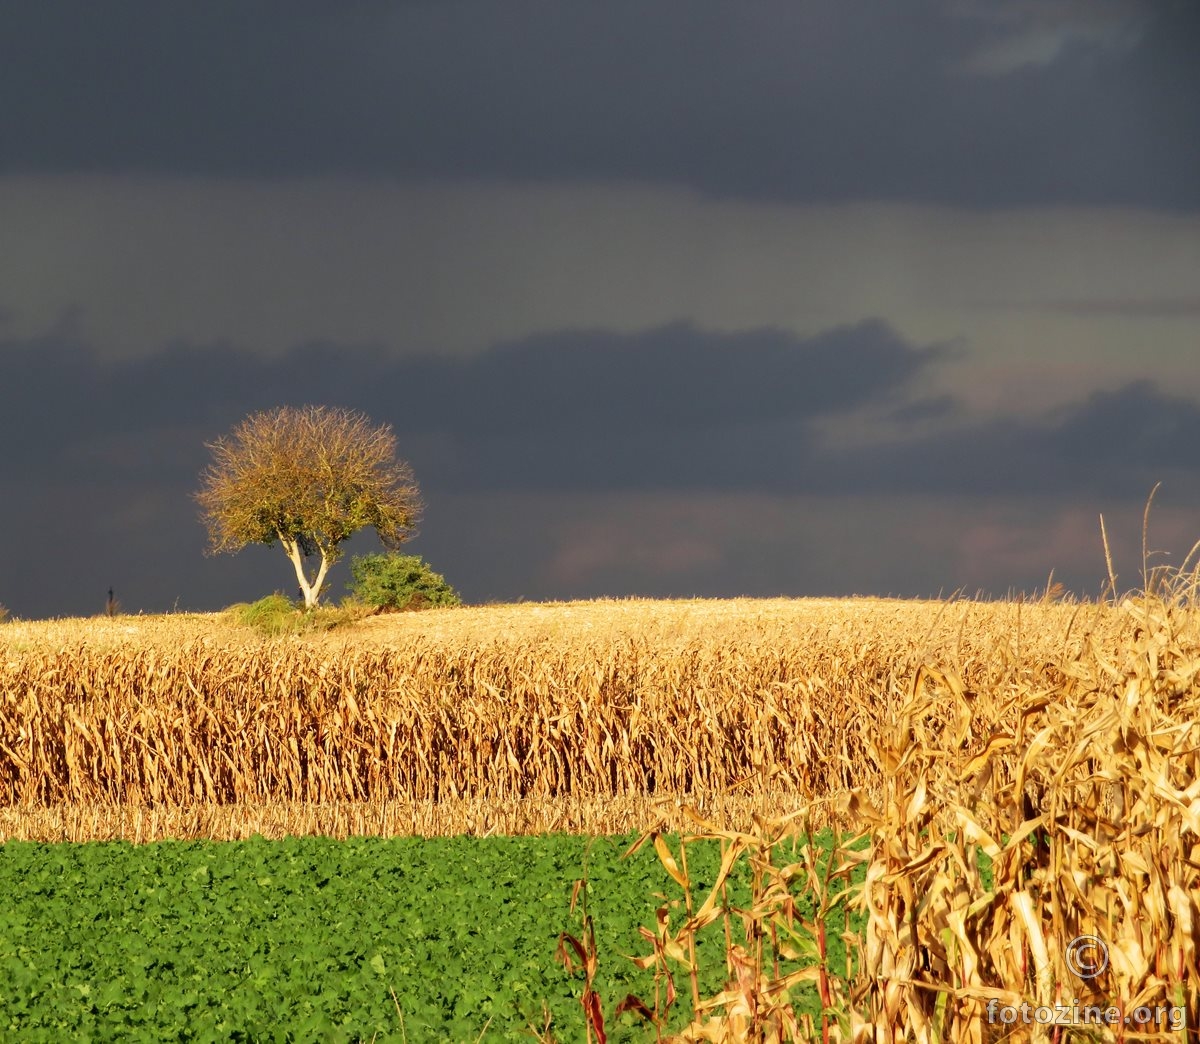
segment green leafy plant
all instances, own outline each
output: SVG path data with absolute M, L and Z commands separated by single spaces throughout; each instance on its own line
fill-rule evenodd
M 273 841 L 51 844 L 9 841 L 0 847 L 0 893 L 7 897 L 0 925 L 0 1039 L 23 1041 L 117 1040 L 137 1044 L 168 1040 L 219 1041 L 439 1042 L 529 1044 L 529 1029 L 550 1019 L 562 1044 L 586 1041 L 588 1014 L 581 1002 L 582 984 L 553 962 L 554 943 L 589 839 L 559 833 L 537 837 L 291 837 Z M 586 866 L 595 888 L 590 907 L 595 952 L 633 953 L 666 876 L 650 851 L 620 859 L 632 835 L 593 845 Z M 642 991 L 648 975 L 627 960 L 613 960 L 595 970 L 593 991 L 615 998 Z M 607 1044 L 645 1044 L 645 1025 L 632 1013 L 606 1018 Z M 714 844 L 689 848 L 689 870 L 712 881 L 721 855 Z M 724 965 L 713 952 L 711 982 L 701 978 L 701 989 L 719 989 Z M 686 1024 L 687 1011 L 672 1026 Z
M 445 579 L 418 556 L 389 553 L 358 556 L 351 561 L 351 572 L 353 579 L 349 589 L 356 600 L 377 610 L 408 610 L 461 605 L 461 598 Z
M 272 636 L 327 630 L 360 618 L 365 615 L 364 609 L 356 604 L 348 603 L 339 608 L 328 607 L 306 608 L 281 593 L 277 592 L 253 603 L 240 603 L 231 607 L 226 611 L 238 622 Z

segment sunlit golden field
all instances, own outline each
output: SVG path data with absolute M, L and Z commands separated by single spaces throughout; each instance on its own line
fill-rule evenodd
M 1196 576 L 1175 575 L 1160 590 L 1092 604 L 832 600 L 616 601 L 461 608 L 362 619 L 331 631 L 268 640 L 218 615 L 6 623 L 0 630 L 0 836 L 54 839 L 464 833 L 683 829 L 722 844 L 722 871 L 701 889 L 660 834 L 651 835 L 668 876 L 685 891 L 683 914 L 664 905 L 651 962 L 695 983 L 688 957 L 700 933 L 722 933 L 731 985 L 679 1040 L 852 1041 L 1040 1039 L 985 1022 L 988 1005 L 1038 1004 L 1047 1010 L 1067 997 L 1153 1017 L 1139 1026 L 1165 1040 L 1200 1021 L 1198 930 L 1200 919 L 1200 633 Z M 825 922 L 851 894 L 866 919 L 853 970 L 830 962 Z M 727 875 L 746 860 L 756 876 L 751 908 L 733 911 L 724 900 Z M 1102 977 L 1080 978 L 1071 939 L 1102 939 L 1108 964 Z M 795 845 L 795 832 L 827 823 L 843 829 L 831 851 Z M 794 988 L 817 982 L 821 1013 L 797 1015 Z M 784 965 L 770 953 L 808 954 L 808 964 Z M 812 917 L 795 905 L 797 885 L 812 898 Z M 1125 1039 L 1084 1030 L 1060 1039 Z
M 637 600 L 474 607 L 372 617 L 329 632 L 271 639 L 214 614 L 8 623 L 0 628 L 0 830 L 6 836 L 55 837 L 336 833 L 607 831 L 636 829 L 681 801 L 693 801 L 724 823 L 745 823 L 750 811 L 782 811 L 810 802 L 819 821 L 837 818 L 839 799 L 855 786 L 874 793 L 881 775 L 869 743 L 911 689 L 918 664 L 959 664 L 968 689 L 1053 683 L 1053 665 L 1079 656 L 1089 641 L 1113 649 L 1122 629 L 1114 610 L 1094 605 L 898 601 L 879 599 Z

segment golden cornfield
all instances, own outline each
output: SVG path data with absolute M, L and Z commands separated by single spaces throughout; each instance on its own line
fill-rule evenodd
M 0 631 L 0 837 L 237 836 L 255 832 L 389 833 L 532 832 L 563 828 L 597 833 L 639 828 L 662 799 L 692 800 L 723 822 L 744 821 L 747 812 L 813 803 L 819 820 L 837 818 L 837 798 L 854 789 L 875 794 L 882 775 L 871 744 L 904 698 L 920 663 L 959 662 L 968 688 L 1057 684 L 1051 664 L 1075 657 L 1087 641 L 1113 645 L 1120 629 L 1111 609 L 1057 604 L 750 599 L 719 601 L 612 601 L 466 608 L 372 618 L 328 634 L 266 639 L 211 615 L 6 624 Z
M 751 831 L 732 832 L 707 823 L 687 841 L 715 837 L 723 846 L 722 876 L 708 897 L 688 896 L 689 918 L 656 948 L 656 964 L 693 951 L 696 934 L 725 919 L 730 985 L 679 1039 L 686 1041 L 851 1041 L 855 1044 L 1197 1040 L 1200 1028 L 1200 620 L 1195 572 L 1108 607 L 1072 609 L 1068 637 L 1055 610 L 992 618 L 990 655 L 980 659 L 977 638 L 964 615 L 958 647 L 942 644 L 910 673 L 904 698 L 875 706 L 873 733 L 861 734 L 863 777 L 842 806 L 866 847 L 842 838 L 825 864 L 811 846 L 794 847 L 811 824 L 759 817 Z M 804 917 L 795 900 L 795 881 L 804 882 L 814 909 L 825 915 L 844 900 L 866 915 L 855 968 L 835 967 L 829 959 L 823 916 Z M 754 866 L 758 883 L 750 910 L 720 910 L 726 873 L 743 856 Z M 813 955 L 808 967 L 781 968 L 763 950 L 763 939 L 804 940 L 792 949 Z M 797 1016 L 792 991 L 802 982 L 818 983 L 821 1014 Z M 855 869 L 863 873 L 861 886 L 848 887 Z
M 723 844 L 721 877 L 656 944 L 655 962 L 691 952 L 699 931 L 724 928 L 731 985 L 679 1040 L 832 1042 L 1194 1039 L 1200 1013 L 1200 626 L 1194 576 L 1114 604 L 907 602 L 873 599 L 590 602 L 453 609 L 363 620 L 344 630 L 265 640 L 214 615 L 9 624 L 0 627 L 0 836 L 48 839 L 277 836 L 288 833 L 618 832 L 679 827 Z M 832 886 L 857 867 L 866 875 L 856 901 L 867 915 L 854 972 L 829 966 L 823 921 L 799 918 L 791 886 L 801 879 L 822 912 L 840 902 Z M 1120 1029 L 996 1023 L 989 1012 L 1054 1011 L 1068 1001 L 1126 1013 Z M 824 823 L 861 832 L 869 846 L 835 841 L 832 878 L 811 847 L 781 868 L 770 854 L 784 838 Z M 818 965 L 786 972 L 766 957 L 763 940 L 791 937 L 806 932 Z M 724 880 L 743 855 L 760 881 L 752 909 L 722 907 Z M 1081 976 L 1073 939 L 1103 941 L 1104 974 Z M 797 1016 L 790 991 L 801 981 L 819 982 L 822 1014 Z M 666 869 L 687 889 L 687 876 L 654 833 Z

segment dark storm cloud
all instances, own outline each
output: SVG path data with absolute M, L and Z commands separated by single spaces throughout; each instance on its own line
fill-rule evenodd
M 136 362 L 106 363 L 68 329 L 62 329 L 29 341 L 0 340 L 0 360 L 5 376 L 0 385 L 0 436 L 7 444 L 24 446 L 24 453 L 6 455 L 0 465 L 0 476 L 49 474 L 66 478 L 57 468 L 89 457 L 89 450 L 133 440 L 130 453 L 121 462 L 110 461 L 115 471 L 147 475 L 147 461 L 156 459 L 161 440 L 163 430 L 211 422 L 224 423 L 238 419 L 240 404 L 253 395 L 247 389 L 270 387 L 272 372 L 255 354 L 219 347 L 169 349 Z
M 801 416 L 724 428 L 712 425 L 693 431 L 665 430 L 648 438 L 625 432 L 616 424 L 584 434 L 565 430 L 548 439 L 504 438 L 479 441 L 459 463 L 459 479 L 473 487 L 497 489 L 666 489 L 832 495 L 871 494 L 1111 496 L 1120 499 L 1142 499 L 1159 479 L 1171 483 L 1176 496 L 1190 503 L 1200 498 L 1200 463 L 1193 448 L 1200 443 L 1200 404 L 1166 394 L 1148 382 L 1135 382 L 1112 392 L 1098 393 L 1052 416 L 1029 422 L 1008 418 L 937 423 L 962 412 L 953 400 L 918 401 L 897 411 L 909 425 L 920 423 L 930 433 L 845 448 L 834 439 L 819 437 L 809 420 Z M 846 408 L 853 415 L 860 403 Z
M 702 332 L 683 322 L 632 336 L 617 336 L 601 331 L 535 336 L 490 352 L 466 371 L 478 401 L 462 420 L 474 435 L 560 436 L 572 431 L 588 434 L 607 429 L 642 438 L 653 433 L 713 429 L 838 413 L 891 391 L 949 349 L 912 349 L 883 323 L 868 322 L 803 339 L 783 330 L 761 329 L 731 335 Z
M 1053 0 L 1001 14 L 1000 4 L 794 2 L 732 4 L 710 0 L 611 1 L 589 5 L 477 0 L 398 4 L 113 2 L 10 4 L 0 15 L 0 170 L 12 172 L 144 172 L 180 175 L 634 180 L 684 185 L 717 195 L 825 202 L 861 198 L 990 205 L 1068 202 L 1194 208 L 1200 203 L 1200 62 L 1200 6 L 1190 3 L 1104 5 L 1105 22 L 1089 6 Z
M 832 446 L 813 458 L 808 489 L 833 492 L 954 493 L 981 496 L 1001 494 L 1102 495 L 1124 499 L 1144 498 L 1158 480 L 1173 480 L 1173 495 L 1190 504 L 1200 499 L 1200 462 L 1193 448 L 1200 443 L 1200 403 L 1165 393 L 1148 381 L 1135 381 L 1113 391 L 1100 391 L 1037 422 L 1002 419 L 943 428 L 921 438 L 841 452 Z
M 188 608 L 253 598 L 290 581 L 283 556 L 265 551 L 204 561 L 205 536 L 190 496 L 208 456 L 203 446 L 250 412 L 284 403 L 320 402 L 357 408 L 397 428 L 401 454 L 411 461 L 429 504 L 418 552 L 446 562 L 473 560 L 463 546 L 486 545 L 488 565 L 464 587 L 468 596 L 509 597 L 538 592 L 617 593 L 610 568 L 583 586 L 552 588 L 557 575 L 582 577 L 618 555 L 602 528 L 585 526 L 591 502 L 620 517 L 620 505 L 648 495 L 665 505 L 658 524 L 669 530 L 643 538 L 643 553 L 697 576 L 727 553 L 718 535 L 687 535 L 687 520 L 668 505 L 799 497 L 815 504 L 842 499 L 886 509 L 896 499 L 963 494 L 977 503 L 1003 496 L 1141 501 L 1160 479 L 1176 503 L 1197 501 L 1200 405 L 1141 382 L 1092 395 L 1037 420 L 971 418 L 960 403 L 923 392 L 926 383 L 955 353 L 909 345 L 882 322 L 865 322 L 804 340 L 770 329 L 718 335 L 678 324 L 631 335 L 577 331 L 497 346 L 473 360 L 394 359 L 381 351 L 312 344 L 273 360 L 229 347 L 173 347 L 147 359 L 104 363 L 66 329 L 36 341 L 0 341 L 5 380 L 0 385 L 0 478 L 10 510 L 0 515 L 0 539 L 18 552 L 0 557 L 2 601 L 21 616 L 100 611 L 109 584 L 128 605 L 167 610 L 178 596 Z M 841 444 L 823 428 L 827 419 L 846 424 L 898 423 L 904 435 Z M 747 591 L 734 540 L 721 571 L 684 593 Z M 533 588 L 526 573 L 551 538 L 559 562 Z M 573 511 L 576 521 L 522 522 L 518 504 L 536 511 Z M 489 504 L 507 503 L 508 537 L 495 537 Z M 879 576 L 849 571 L 844 582 L 866 590 Z M 685 580 L 671 574 L 654 581 L 658 594 Z M 446 503 L 471 504 L 472 516 L 459 518 Z M 587 536 L 575 551 L 571 531 Z M 782 591 L 772 580 L 759 593 Z
M 0 387 L 0 440 L 27 450 L 4 457 L 0 473 L 11 478 L 191 485 L 206 459 L 203 443 L 225 432 L 247 413 L 285 403 L 318 402 L 352 407 L 396 428 L 401 448 L 426 488 L 453 491 L 537 491 L 696 490 L 780 493 L 1093 493 L 1136 498 L 1162 477 L 1197 477 L 1200 406 L 1141 381 L 1103 392 L 1037 420 L 971 419 L 951 397 L 922 395 L 922 386 L 937 366 L 954 363 L 958 349 L 910 346 L 884 323 L 868 321 L 805 339 L 773 329 L 722 334 L 677 324 L 632 334 L 575 330 L 502 344 L 472 359 L 394 358 L 381 351 L 313 343 L 271 360 L 234 348 L 177 346 L 145 359 L 105 363 L 64 333 L 32 342 L 0 342 L 7 379 Z M 890 420 L 906 435 L 842 444 L 822 430 L 823 420 L 868 424 Z
M 311 343 L 274 360 L 226 346 L 172 346 L 148 358 L 107 361 L 81 341 L 69 324 L 36 340 L 0 339 L 0 443 L 11 449 L 0 458 L 0 480 L 13 511 L 0 515 L 0 541 L 22 553 L 0 557 L 0 590 L 8 607 L 22 616 L 98 612 L 110 584 L 127 605 L 165 610 L 182 596 L 185 607 L 216 606 L 254 597 L 289 581 L 281 556 L 264 552 L 204 561 L 205 535 L 191 496 L 209 456 L 204 446 L 252 411 L 287 403 L 317 402 L 359 409 L 397 428 L 401 454 L 410 460 L 430 504 L 424 523 L 435 537 L 420 548 L 462 555 L 438 541 L 438 534 L 470 532 L 467 521 L 438 516 L 441 495 L 462 491 L 486 502 L 490 491 L 637 489 L 656 483 L 677 487 L 726 481 L 738 452 L 747 457 L 738 481 L 772 480 L 771 448 L 760 443 L 763 420 L 804 441 L 815 419 L 875 402 L 888 403 L 918 373 L 947 351 L 910 347 L 883 323 L 866 322 L 806 340 L 772 330 L 716 335 L 678 324 L 633 335 L 575 331 L 498 346 L 474 360 L 392 358 L 382 351 Z M 498 580 L 494 568 L 478 590 L 522 592 L 515 577 Z M 519 548 L 504 551 L 505 563 L 519 560 Z
M 437 357 L 391 358 L 382 351 L 317 344 L 303 345 L 275 360 L 227 347 L 174 346 L 150 357 L 104 363 L 67 329 L 35 340 L 0 342 L 7 378 L 0 388 L 0 435 L 31 450 L 0 465 L 0 472 L 34 474 L 74 466 L 122 473 L 146 468 L 148 458 L 124 451 L 143 438 L 151 451 L 163 448 L 162 433 L 208 429 L 212 438 L 249 412 L 284 403 L 321 402 L 350 405 L 391 424 L 403 436 L 450 439 L 458 449 L 446 469 L 464 482 L 496 485 L 568 482 L 614 484 L 680 480 L 654 469 L 676 459 L 682 471 L 698 445 L 754 441 L 764 425 L 781 424 L 803 439 L 812 420 L 894 398 L 905 383 L 951 349 L 910 347 L 884 323 L 869 321 L 803 339 L 773 328 L 720 335 L 680 323 L 630 335 L 601 331 L 570 331 L 498 345 L 469 361 Z

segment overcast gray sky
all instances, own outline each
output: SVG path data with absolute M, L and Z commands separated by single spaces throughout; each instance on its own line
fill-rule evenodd
M 1042 587 L 1050 570 L 1079 594 L 1096 595 L 1105 571 L 1098 515 L 1107 522 L 1123 587 L 1138 582 L 1142 504 L 1160 480 L 1150 542 L 1180 560 L 1200 535 L 1200 10 L 1192 0 L 837 0 L 733 3 L 699 0 L 132 3 L 0 4 L 0 439 L 0 602 L 21 617 L 98 612 L 110 584 L 127 610 L 210 609 L 296 585 L 278 547 L 210 560 L 191 498 L 211 442 L 251 411 L 288 403 L 348 406 L 393 426 L 429 505 L 412 545 L 472 601 L 630 595 L 675 596 L 993 593 Z

